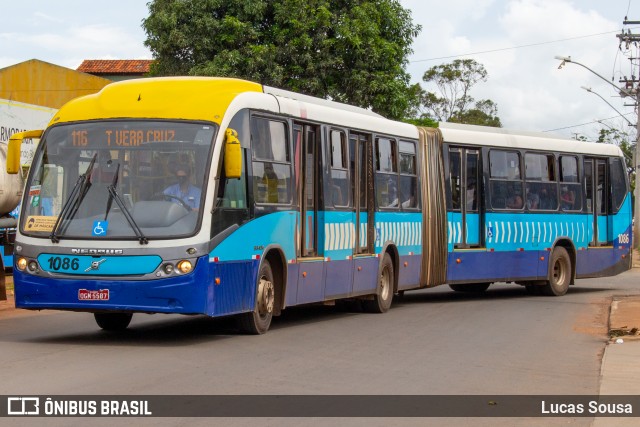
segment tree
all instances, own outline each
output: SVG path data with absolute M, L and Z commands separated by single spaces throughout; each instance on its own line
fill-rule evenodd
M 483 65 L 472 59 L 456 60 L 449 64 L 442 64 L 428 69 L 423 76 L 423 81 L 427 83 L 435 83 L 439 93 L 423 91 L 421 98 L 421 109 L 423 117 L 432 117 L 439 121 L 443 121 L 501 127 L 501 123 L 497 113 L 497 105 L 489 99 L 476 101 L 470 94 L 470 90 L 478 83 L 487 80 L 488 74 Z
M 635 148 L 635 144 L 632 140 L 630 135 L 615 128 L 600 128 L 597 143 L 608 143 L 617 145 L 623 153 L 625 160 L 625 164 L 629 178 L 631 191 L 635 195 L 635 170 L 633 160 Z
M 146 46 L 150 48 L 155 58 L 152 75 L 203 75 L 237 77 L 306 94 L 369 108 L 390 118 L 403 118 L 411 108 L 415 93 L 409 84 L 409 76 L 405 69 L 414 39 L 421 27 L 412 23 L 410 12 L 402 7 L 397 0 L 197 0 L 153 0 L 149 5 L 150 16 L 142 22 L 147 35 Z

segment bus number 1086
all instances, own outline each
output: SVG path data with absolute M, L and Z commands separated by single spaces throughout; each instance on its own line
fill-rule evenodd
M 56 271 L 63 270 L 68 270 L 70 269 L 75 271 L 79 269 L 79 258 L 57 257 L 50 257 L 48 260 L 49 268 Z

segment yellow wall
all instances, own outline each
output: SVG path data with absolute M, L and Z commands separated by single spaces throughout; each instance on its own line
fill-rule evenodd
M 80 96 L 95 93 L 111 82 L 110 80 L 80 72 L 38 60 L 33 59 L 12 66 L 0 69 L 0 98 L 57 109 L 70 100 Z

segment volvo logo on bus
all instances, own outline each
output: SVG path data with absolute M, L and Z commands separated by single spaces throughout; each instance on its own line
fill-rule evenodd
M 85 271 L 85 272 L 89 272 L 93 270 L 98 270 L 101 264 L 107 260 L 106 258 L 103 258 L 97 261 L 92 261 L 90 267 L 86 268 Z
M 87 255 L 121 255 L 125 252 L 121 249 L 97 249 L 89 248 L 85 249 L 81 248 L 72 248 L 71 250 L 72 254 Z

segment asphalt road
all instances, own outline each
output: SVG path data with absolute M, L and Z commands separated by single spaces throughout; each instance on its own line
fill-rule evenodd
M 555 395 L 598 394 L 601 357 L 605 346 L 609 305 L 612 296 L 640 294 L 640 268 L 612 278 L 581 280 L 563 297 L 528 296 L 520 285 L 493 284 L 484 295 L 477 296 L 453 292 L 447 287 L 409 293 L 395 300 L 390 312 L 380 315 L 351 311 L 341 307 L 310 306 L 285 310 L 265 336 L 240 336 L 232 319 L 137 314 L 126 333 L 117 334 L 100 331 L 90 314 L 52 311 L 0 318 L 0 395 L 76 395 L 145 394 L 155 395 L 216 394 L 472 394 L 551 394 Z M 360 418 L 330 422 L 326 419 L 189 419 L 136 420 L 133 425 L 300 425 L 467 425 L 469 420 L 461 419 L 376 419 Z M 475 419 L 474 425 L 590 425 L 589 418 L 564 419 Z M 91 419 L 91 425 L 133 424 L 125 419 Z M 36 420 L 8 419 L 2 425 L 34 425 Z M 40 419 L 48 425 L 69 425 L 69 419 Z M 75 420 L 70 424 L 86 425 L 88 420 Z

